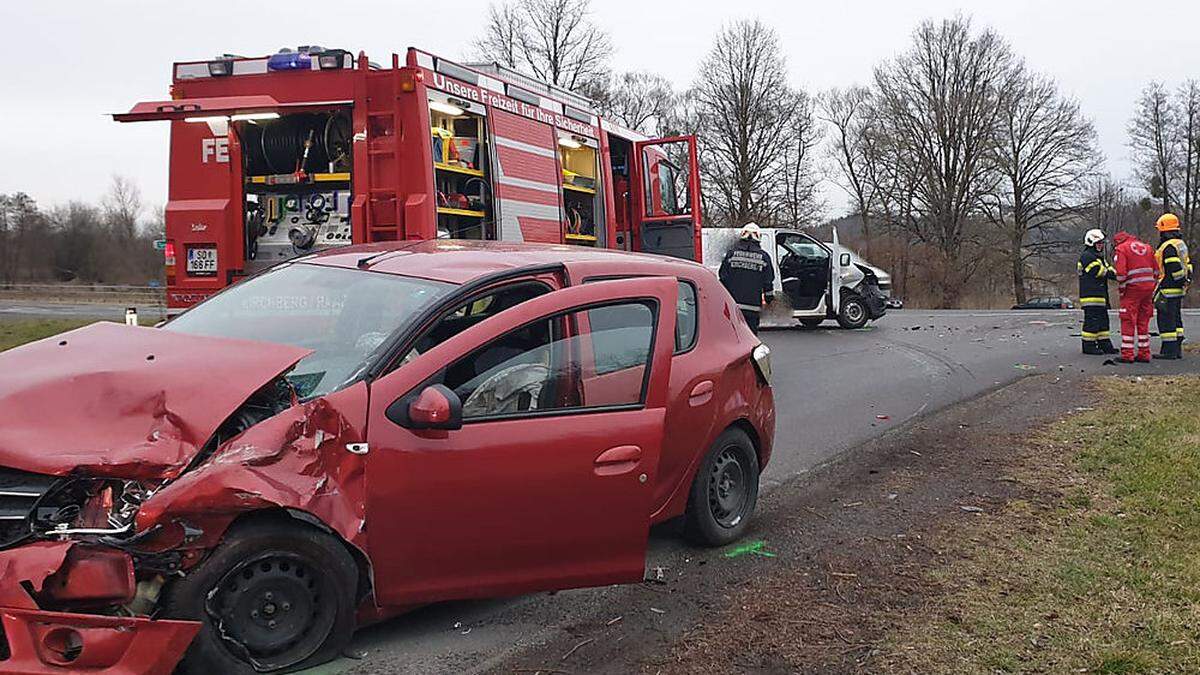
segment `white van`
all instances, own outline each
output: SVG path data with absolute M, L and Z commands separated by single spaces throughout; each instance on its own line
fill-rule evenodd
M 762 316 L 764 325 L 793 325 L 797 321 L 805 327 L 814 328 L 827 319 L 836 319 L 843 328 L 857 329 L 886 314 L 886 292 L 879 287 L 883 280 L 873 267 L 839 244 L 836 228 L 831 244 L 820 242 L 800 230 L 777 228 L 762 228 L 761 246 L 771 259 L 775 272 L 774 293 L 776 299 Z M 705 265 L 717 273 L 726 252 L 738 241 L 739 228 L 703 228 L 702 245 Z

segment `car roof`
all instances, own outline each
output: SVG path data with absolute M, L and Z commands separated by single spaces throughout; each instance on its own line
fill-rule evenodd
M 456 284 L 460 284 L 501 271 L 556 264 L 586 263 L 593 271 L 596 265 L 611 265 L 613 273 L 645 271 L 647 265 L 661 266 L 664 273 L 681 273 L 685 270 L 704 269 L 699 264 L 681 259 L 652 255 L 560 244 L 539 244 L 470 240 L 437 239 L 429 240 L 358 245 L 328 249 L 297 260 L 301 262 L 409 276 Z

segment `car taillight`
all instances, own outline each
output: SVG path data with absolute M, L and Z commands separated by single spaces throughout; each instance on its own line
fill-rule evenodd
M 752 360 L 759 375 L 768 386 L 771 382 L 771 349 L 766 345 L 761 343 L 752 351 Z
M 165 272 L 168 277 L 175 277 L 175 272 L 176 261 L 175 248 L 173 242 L 166 242 L 164 249 L 164 262 Z

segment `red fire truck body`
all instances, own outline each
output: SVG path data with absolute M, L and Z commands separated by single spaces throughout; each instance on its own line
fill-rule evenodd
M 345 51 L 305 47 L 262 58 L 231 57 L 173 64 L 172 100 L 140 103 L 114 118 L 123 122 L 163 120 L 171 121 L 169 197 L 166 208 L 167 306 L 173 311 L 183 310 L 240 278 L 288 259 L 320 249 L 356 243 L 442 237 L 582 245 L 657 253 L 700 260 L 699 187 L 694 137 L 677 137 L 651 140 L 599 117 L 586 99 L 495 65 L 467 67 L 412 48 L 384 69 Z

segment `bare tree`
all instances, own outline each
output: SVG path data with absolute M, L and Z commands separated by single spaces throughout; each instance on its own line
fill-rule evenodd
M 484 33 L 474 44 L 478 56 L 523 71 L 536 78 L 569 89 L 579 89 L 593 84 L 607 73 L 612 50 L 608 34 L 590 19 L 590 0 L 505 0 L 499 4 L 490 5 Z
M 814 159 L 814 152 L 822 137 L 822 132 L 815 119 L 815 104 L 812 98 L 803 91 L 795 91 L 790 104 L 793 111 L 791 126 L 788 132 L 788 144 L 784 150 L 783 167 L 784 182 L 781 203 L 786 218 L 783 224 L 793 227 L 816 225 L 824 211 L 825 205 L 818 192 L 820 178 L 817 174 Z
M 705 207 L 716 222 L 732 225 L 754 220 L 764 223 L 782 222 L 791 217 L 788 206 L 788 163 L 793 166 L 792 174 L 800 178 L 812 158 L 805 140 L 796 138 L 797 131 L 811 126 L 811 105 L 788 85 L 786 67 L 777 33 L 759 20 L 736 22 L 721 31 L 701 66 L 702 75 L 687 98 L 695 107 L 697 129 L 701 140 L 701 167 L 705 192 Z M 809 115 L 809 121 L 797 121 L 797 115 Z
M 677 101 L 671 82 L 662 76 L 644 71 L 624 72 L 591 95 L 603 115 L 630 129 L 650 135 L 664 134 L 671 121 Z
M 930 267 L 939 270 L 940 305 L 954 306 L 978 267 L 962 257 L 973 219 L 979 218 L 983 197 L 994 192 L 996 149 L 1001 103 L 1010 95 L 1014 78 L 1014 59 L 1008 45 L 992 30 L 973 32 L 969 20 L 960 17 L 939 22 L 926 21 L 916 29 L 911 49 L 875 70 L 875 103 L 872 114 L 877 142 L 873 160 L 885 164 L 877 169 L 887 190 L 885 212 L 892 226 L 907 230 L 914 239 L 931 245 L 939 257 Z
M 1008 96 L 1001 101 L 999 133 L 995 165 L 1001 179 L 994 194 L 984 199 L 989 219 L 1007 234 L 1007 261 L 1011 269 L 1013 295 L 1018 304 L 1027 300 L 1026 276 L 1030 261 L 1056 251 L 1070 250 L 1075 242 L 1062 236 L 1068 225 L 1080 222 L 1090 196 L 1091 180 L 1103 162 L 1096 146 L 1096 134 L 1091 122 L 1084 117 L 1077 101 L 1064 97 L 1053 80 L 1022 70 Z
M 521 68 L 523 64 L 521 46 L 523 38 L 527 30 L 522 13 L 517 6 L 509 2 L 493 3 L 489 5 L 484 34 L 475 41 L 475 49 L 480 57 L 514 69 Z
M 870 215 L 874 206 L 875 196 L 870 147 L 867 118 L 871 92 L 865 87 L 857 86 L 844 90 L 833 89 L 821 97 L 821 117 L 832 130 L 829 153 L 837 168 L 838 177 L 834 180 L 852 199 L 855 212 L 862 220 L 863 252 L 868 254 L 871 240 Z
M 1176 114 L 1168 93 L 1162 82 L 1152 82 L 1143 91 L 1138 101 L 1134 117 L 1129 126 L 1130 144 L 1138 176 L 1153 197 L 1162 201 L 1162 211 L 1171 211 L 1174 202 L 1172 191 L 1172 178 L 1178 161 L 1176 144 L 1172 140 Z
M 1200 83 L 1196 80 L 1188 80 L 1180 88 L 1177 94 L 1177 131 L 1175 135 L 1182 158 L 1179 164 L 1179 169 L 1182 175 L 1178 180 L 1180 186 L 1181 216 L 1183 220 L 1184 233 L 1189 241 L 1194 241 L 1195 230 L 1200 218 Z

